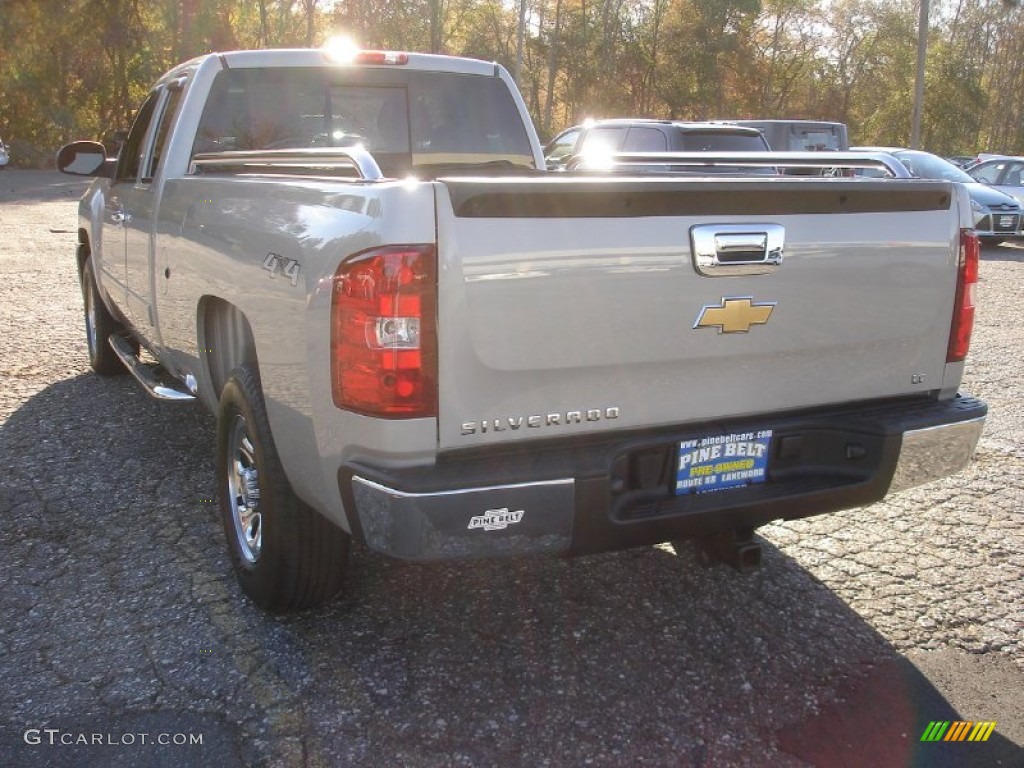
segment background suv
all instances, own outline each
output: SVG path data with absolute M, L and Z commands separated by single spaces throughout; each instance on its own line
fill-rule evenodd
M 608 119 L 593 121 L 569 128 L 556 136 L 544 149 L 548 169 L 561 170 L 573 155 L 597 149 L 611 153 L 620 152 L 726 152 L 769 151 L 770 147 L 761 132 L 755 128 L 727 124 L 641 119 Z

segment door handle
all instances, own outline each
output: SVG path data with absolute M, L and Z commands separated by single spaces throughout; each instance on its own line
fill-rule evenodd
M 115 224 L 126 226 L 130 223 L 132 218 L 130 214 L 128 214 L 122 210 L 112 212 L 111 219 Z
M 775 270 L 783 263 L 785 234 L 782 225 L 764 223 L 755 223 L 742 225 L 724 224 L 694 225 L 690 231 L 693 262 L 698 273 L 706 276 L 747 275 L 767 274 Z

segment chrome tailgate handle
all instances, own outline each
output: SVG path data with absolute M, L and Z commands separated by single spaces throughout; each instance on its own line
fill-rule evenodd
M 738 225 L 722 224 L 694 225 L 690 230 L 691 242 L 694 265 L 698 273 L 708 276 L 746 275 L 766 274 L 775 270 L 783 263 L 785 230 L 781 225 L 759 223 Z

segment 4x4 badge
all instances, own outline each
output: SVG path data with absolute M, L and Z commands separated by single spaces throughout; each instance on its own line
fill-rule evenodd
M 766 324 L 774 309 L 776 302 L 762 302 L 754 303 L 752 297 L 723 297 L 719 305 L 704 305 L 699 314 L 693 328 L 717 327 L 720 333 L 747 333 L 752 325 Z

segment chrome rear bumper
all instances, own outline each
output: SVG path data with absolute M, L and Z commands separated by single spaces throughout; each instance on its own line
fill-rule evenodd
M 954 474 L 969 464 L 983 430 L 986 417 L 981 417 L 966 421 L 904 432 L 898 463 L 889 487 L 889 493 L 900 491 Z

